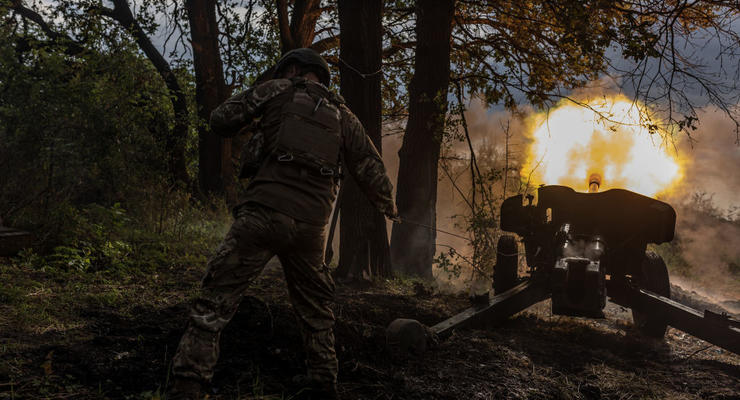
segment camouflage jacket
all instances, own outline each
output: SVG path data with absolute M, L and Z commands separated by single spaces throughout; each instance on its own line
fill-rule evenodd
M 378 152 L 358 119 L 344 104 L 340 96 L 333 94 L 332 102 L 338 107 L 341 114 L 341 126 L 343 170 L 351 174 L 372 204 L 382 213 L 387 214 L 393 210 L 392 185 L 386 173 L 386 169 Z M 288 91 L 294 84 L 295 80 L 281 79 L 273 79 L 251 88 L 230 98 L 212 112 L 210 122 L 212 131 L 223 137 L 233 137 L 243 128 L 264 114 L 266 105 L 273 99 Z M 247 153 L 246 162 L 256 164 L 246 167 L 256 169 L 274 149 L 277 141 L 275 129 L 257 129 L 243 151 Z M 335 194 L 331 193 L 330 198 L 333 203 Z M 303 81 L 308 84 L 319 85 L 318 83 Z

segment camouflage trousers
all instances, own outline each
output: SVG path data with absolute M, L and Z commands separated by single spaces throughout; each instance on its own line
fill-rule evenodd
M 274 255 L 278 256 L 283 268 L 291 301 L 297 317 L 307 357 L 308 380 L 321 384 L 332 384 L 336 382 L 338 364 L 334 347 L 334 316 L 329 306 L 334 297 L 334 282 L 323 260 L 325 227 L 305 223 L 273 210 L 253 203 L 241 207 L 231 228 L 216 252 L 210 259 L 200 292 L 191 308 L 188 324 L 173 360 L 173 376 L 210 382 L 219 354 L 219 338 L 222 330 L 234 315 L 246 289 L 261 272 L 266 264 Z

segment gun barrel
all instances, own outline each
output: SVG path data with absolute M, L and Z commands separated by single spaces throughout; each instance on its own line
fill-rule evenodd
M 601 185 L 602 179 L 601 175 L 597 173 L 592 173 L 589 177 L 589 188 L 588 192 L 590 193 L 594 193 L 598 192 Z

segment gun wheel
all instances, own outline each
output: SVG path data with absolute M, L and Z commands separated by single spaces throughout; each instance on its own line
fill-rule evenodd
M 647 251 L 641 267 L 641 274 L 635 277 L 637 284 L 642 288 L 665 297 L 670 298 L 670 286 L 669 277 L 666 265 L 663 259 L 658 255 L 651 251 Z M 632 311 L 634 324 L 640 333 L 646 336 L 656 338 L 663 338 L 667 328 L 667 323 L 657 315 L 641 312 L 634 309 Z
M 497 245 L 497 250 L 496 263 L 493 270 L 493 285 L 494 295 L 502 293 L 510 289 L 516 285 L 518 281 L 518 250 L 517 241 L 515 237 L 511 235 L 504 235 L 499 238 Z

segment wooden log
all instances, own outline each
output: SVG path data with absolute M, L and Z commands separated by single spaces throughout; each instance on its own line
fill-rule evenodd
M 16 255 L 19 251 L 32 245 L 33 241 L 33 236 L 31 233 L 6 227 L 0 227 L 0 256 L 7 257 Z

